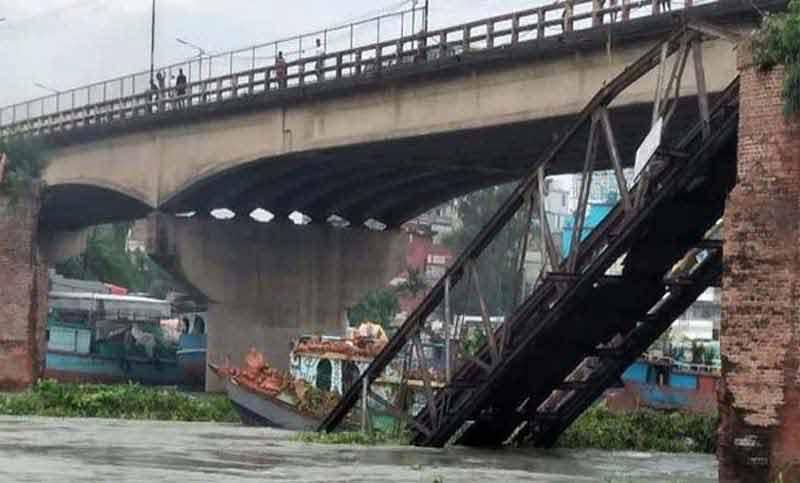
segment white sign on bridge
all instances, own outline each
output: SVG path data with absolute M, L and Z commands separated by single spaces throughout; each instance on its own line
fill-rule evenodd
M 659 117 L 638 149 L 636 153 L 634 172 L 634 178 L 638 177 L 645 165 L 655 153 L 662 141 L 663 118 Z

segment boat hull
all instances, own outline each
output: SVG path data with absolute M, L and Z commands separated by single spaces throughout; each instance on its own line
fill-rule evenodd
M 150 361 L 131 359 L 122 360 L 90 354 L 74 354 L 52 351 L 47 351 L 44 377 L 62 382 L 81 383 L 97 383 L 108 384 L 130 382 L 135 382 L 147 385 L 179 385 L 182 381 L 182 375 L 176 361 Z
M 184 350 L 178 350 L 177 355 L 177 363 L 182 373 L 183 383 L 189 386 L 196 387 L 205 387 L 205 381 L 206 355 L 206 349 L 188 349 Z
M 302 414 L 284 402 L 254 392 L 228 379 L 224 385 L 229 398 L 239 414 L 244 424 L 254 426 L 262 426 L 301 431 L 313 431 L 318 427 L 319 420 Z

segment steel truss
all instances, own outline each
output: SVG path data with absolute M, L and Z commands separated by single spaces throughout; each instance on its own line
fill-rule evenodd
M 607 388 L 618 381 L 623 371 L 710 285 L 718 282 L 721 262 L 721 245 L 703 241 L 708 230 L 721 218 L 726 194 L 735 182 L 735 152 L 728 152 L 738 118 L 738 78 L 721 94 L 712 110 L 706 87 L 701 44 L 708 38 L 734 39 L 734 35 L 710 25 L 687 22 L 604 86 L 580 113 L 574 125 L 532 167 L 516 189 L 435 286 L 320 426 L 321 431 L 334 431 L 364 394 L 387 412 L 405 420 L 412 431 L 414 445 L 441 446 L 450 441 L 470 445 L 496 445 L 516 441 L 548 446 Z M 654 69 L 658 69 L 651 126 L 661 126 L 664 139 L 641 170 L 632 188 L 627 186 L 609 108 L 618 95 Z M 526 218 L 514 298 L 519 304 L 497 329 L 492 324 L 480 289 L 478 263 L 481 254 L 519 212 Z M 576 221 L 569 252 L 562 261 L 545 212 L 545 175 L 566 148 L 585 141 L 585 155 Z M 398 355 L 407 354 L 410 346 L 422 374 L 424 407 L 415 415 L 368 389 Z M 601 143 L 616 176 L 621 202 L 588 237 L 582 239 L 593 172 L 597 169 Z M 479 302 L 485 343 L 476 353 L 468 353 L 463 344 L 462 329 L 452 323 L 451 293 L 457 284 L 464 283 Z M 443 308 L 446 358 L 444 381 L 437 390 L 431 378 L 433 364 L 422 349 L 421 335 L 430 333 L 429 318 Z M 685 70 L 690 59 L 694 68 L 698 121 L 685 133 L 670 130 L 678 105 L 688 98 L 681 95 Z M 522 289 L 522 271 L 533 219 L 538 218 L 542 254 L 546 267 L 530 295 Z M 610 268 L 622 265 L 621 274 L 612 275 Z

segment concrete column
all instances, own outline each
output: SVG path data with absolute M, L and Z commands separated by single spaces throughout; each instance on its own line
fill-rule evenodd
M 753 67 L 749 46 L 740 49 L 741 92 L 738 158 L 738 185 L 730 195 L 725 217 L 725 271 L 722 304 L 721 345 L 723 360 L 723 377 L 720 393 L 721 422 L 719 454 L 721 482 L 778 481 L 800 481 L 800 315 L 798 308 L 800 285 L 800 122 L 796 119 L 787 121 L 782 112 L 781 88 L 784 72 L 781 67 L 764 74 Z
M 382 287 L 405 267 L 405 236 L 401 231 L 373 232 L 362 228 L 342 229 L 324 225 L 297 226 L 287 222 L 257 223 L 253 221 L 225 221 L 199 218 L 179 219 L 159 214 L 150 217 L 148 250 L 167 269 L 209 299 L 208 361 L 222 363 L 226 356 L 239 363 L 252 345 L 262 351 L 270 365 L 287 369 L 291 340 L 303 334 L 343 335 L 345 310 L 369 290 Z M 207 391 L 221 390 L 220 380 L 207 372 Z
M 39 200 L 37 195 L 20 197 L 12 199 L 0 192 L 0 390 L 21 390 L 33 384 L 39 377 L 43 368 L 44 346 L 44 335 L 47 311 L 47 291 L 48 285 L 46 264 L 42 263 L 38 251 L 36 237 L 38 222 Z

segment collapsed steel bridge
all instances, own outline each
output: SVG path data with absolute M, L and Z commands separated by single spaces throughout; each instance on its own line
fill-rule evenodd
M 523 442 L 544 447 L 553 446 L 561 433 L 585 410 L 682 314 L 708 286 L 718 285 L 721 273 L 722 243 L 707 236 L 722 218 L 726 197 L 736 181 L 736 141 L 738 118 L 738 77 L 711 103 L 705 84 L 701 44 L 710 37 L 736 41 L 735 35 L 707 24 L 687 22 L 603 87 L 581 112 L 575 124 L 530 169 L 526 177 L 435 286 L 323 422 L 320 431 L 334 431 L 360 401 L 369 400 L 408 423 L 414 445 L 439 447 L 449 443 L 484 446 Z M 526 227 L 520 246 L 526 249 L 535 217 L 540 230 L 540 245 L 547 264 L 530 294 L 519 293 L 521 301 L 499 327 L 492 327 L 479 286 L 478 258 L 515 216 L 524 216 Z M 643 146 L 634 186 L 627 186 L 608 109 L 622 92 L 653 70 L 657 76 L 649 150 Z M 571 250 L 564 259 L 556 250 L 544 208 L 545 175 L 567 146 L 585 145 L 585 162 Z M 408 357 L 412 353 L 423 375 L 425 404 L 417 414 L 409 414 L 407 405 L 389 402 L 369 387 L 396 357 Z M 619 187 L 620 202 L 590 235 L 582 239 L 593 172 L 597 169 L 600 144 L 604 144 Z M 480 301 L 486 343 L 472 354 L 453 335 L 451 295 L 459 283 Z M 443 385 L 431 381 L 429 357 L 422 348 L 422 335 L 429 332 L 430 315 L 444 313 L 447 369 Z M 698 120 L 680 128 L 670 128 L 677 109 L 685 109 L 689 100 Z M 680 93 L 688 64 L 693 66 L 696 92 L 689 97 Z

